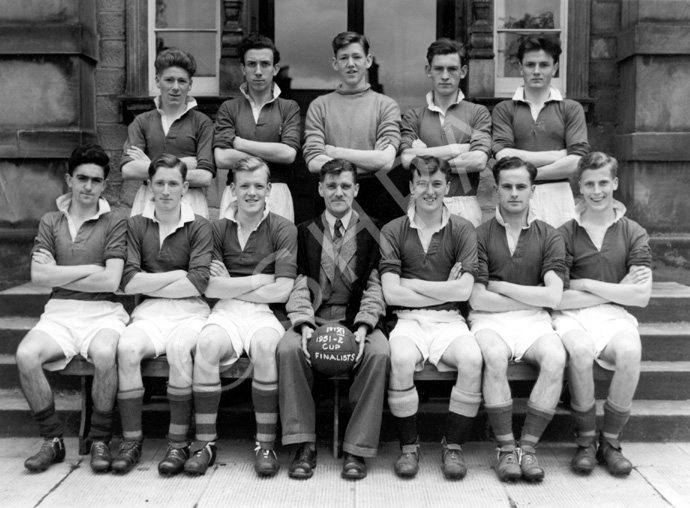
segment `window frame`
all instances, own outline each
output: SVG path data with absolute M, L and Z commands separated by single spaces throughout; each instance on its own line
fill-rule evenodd
M 541 34 L 559 34 L 562 50 L 559 61 L 558 77 L 552 78 L 551 85 L 566 95 L 568 91 L 568 62 L 569 10 L 569 0 L 560 0 L 560 28 L 548 29 L 529 29 L 501 28 L 498 23 L 500 14 L 499 3 L 505 7 L 510 0 L 494 0 L 493 39 L 494 61 L 494 96 L 499 97 L 512 97 L 519 86 L 523 84 L 523 77 L 499 77 L 499 66 L 501 62 L 499 56 L 500 34 L 536 35 Z

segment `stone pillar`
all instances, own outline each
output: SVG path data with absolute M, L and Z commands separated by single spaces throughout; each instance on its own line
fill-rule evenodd
M 0 12 L 0 58 L 2 62 L 2 83 L 0 95 L 3 113 L 0 117 L 0 264 L 0 286 L 29 279 L 29 252 L 39 219 L 45 212 L 55 209 L 55 198 L 63 192 L 66 160 L 77 145 L 95 141 L 95 67 L 98 56 L 95 4 L 92 0 L 26 0 L 22 2 L 11 2 Z
M 493 0 L 472 0 L 470 3 L 471 13 L 469 17 L 471 24 L 468 30 L 469 38 L 469 54 L 468 91 L 470 97 L 494 97 L 495 79 L 493 42 Z
M 649 231 L 652 237 L 656 261 L 690 269 L 690 201 L 687 197 L 690 193 L 690 179 L 687 172 L 690 159 L 690 40 L 690 4 L 682 0 L 640 0 L 636 2 L 623 2 L 621 8 L 621 31 L 618 37 L 618 57 L 621 85 L 617 142 L 617 153 L 621 163 L 621 196 L 628 206 L 631 215 Z M 594 2 L 593 7 L 593 20 L 597 9 L 606 8 L 605 2 Z

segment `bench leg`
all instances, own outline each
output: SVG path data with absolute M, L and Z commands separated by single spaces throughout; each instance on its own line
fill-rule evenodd
M 87 439 L 90 431 L 90 424 L 93 404 L 91 396 L 92 384 L 92 378 L 89 376 L 81 376 L 81 410 L 79 434 L 79 455 L 87 455 L 90 451 L 90 444 Z
M 339 396 L 340 392 L 339 387 L 339 380 L 334 380 L 334 401 L 333 428 L 334 426 L 333 435 L 333 457 L 337 459 L 339 456 L 339 450 L 340 446 L 339 437 L 339 413 L 340 405 Z

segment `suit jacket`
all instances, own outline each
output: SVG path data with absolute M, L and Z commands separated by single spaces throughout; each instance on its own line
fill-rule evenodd
M 380 258 L 379 233 L 382 224 L 374 219 L 361 217 L 353 213 L 352 219 L 345 234 L 344 241 L 356 242 L 356 249 L 343 247 L 340 252 L 347 257 L 339 259 L 337 264 L 349 266 L 354 273 L 352 277 L 345 277 L 344 281 L 350 292 L 346 312 L 346 326 L 353 328 L 365 323 L 371 330 L 380 326 L 380 320 L 386 311 L 378 271 L 378 266 Z M 285 309 L 294 327 L 306 324 L 316 327 L 314 314 L 323 304 L 320 280 L 324 241 L 328 241 L 325 230 L 327 226 L 324 214 L 298 225 L 298 277 Z M 354 261 L 349 256 L 354 256 Z

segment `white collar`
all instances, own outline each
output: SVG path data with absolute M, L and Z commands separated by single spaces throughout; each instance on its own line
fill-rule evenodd
M 501 214 L 499 205 L 497 205 L 495 215 L 498 223 L 506 228 L 511 227 L 510 224 L 506 223 Z M 520 229 L 529 229 L 532 223 L 536 220 L 536 216 L 530 216 L 528 209 L 527 224 Z
M 70 192 L 60 196 L 56 200 L 57 209 L 70 218 L 69 209 L 71 205 L 72 199 L 72 193 Z M 95 215 L 87 220 L 91 220 L 98 219 L 102 215 L 111 211 L 109 204 L 104 198 L 100 197 L 97 203 L 97 211 Z
M 523 102 L 530 103 L 525 97 L 525 89 L 524 85 L 520 85 L 517 89 L 511 100 Z M 550 93 L 549 98 L 544 102 L 557 101 L 562 101 L 563 97 L 562 93 L 556 88 L 550 85 Z
M 430 111 L 437 112 L 443 114 L 443 111 L 436 105 L 435 100 L 435 96 L 434 91 L 429 91 L 426 95 L 427 106 Z M 463 101 L 465 97 L 462 90 L 458 89 L 456 100 L 450 105 L 456 105 Z
M 190 205 L 185 202 L 180 202 L 180 220 L 176 226 L 176 229 L 183 227 L 185 223 L 195 221 L 195 215 L 193 210 Z M 149 200 L 145 205 L 142 215 L 143 216 L 157 223 L 162 223 L 155 216 L 155 204 L 153 200 Z
M 442 209 L 442 221 L 440 225 L 434 232 L 437 232 L 444 228 L 448 224 L 450 217 L 450 212 L 444 202 Z M 408 210 L 407 215 L 409 219 L 410 223 L 410 227 L 414 229 L 419 229 L 419 228 L 415 221 L 416 217 L 416 206 L 411 206 Z
M 613 201 L 614 219 L 613 223 L 616 222 L 626 215 L 627 209 L 624 204 L 614 199 Z M 581 216 L 587 210 L 586 203 L 584 199 L 578 203 L 575 208 L 575 219 L 578 224 L 582 226 L 581 220 Z
M 238 213 L 237 201 L 234 201 L 234 206 L 230 206 L 225 217 L 226 218 L 239 225 L 239 222 L 236 217 L 237 211 Z M 268 217 L 269 213 L 269 208 L 267 203 L 265 203 L 264 209 L 260 220 L 257 224 L 253 231 L 257 229 L 262 222 Z
M 178 116 L 180 117 L 182 116 L 192 109 L 197 107 L 197 103 L 196 99 L 188 95 L 186 101 L 185 107 L 186 106 L 185 110 Z M 161 102 L 161 97 L 160 95 L 154 98 L 154 103 L 157 109 L 162 116 L 167 116 L 162 109 Z
M 341 218 L 340 218 L 344 231 L 346 231 L 353 216 L 354 211 L 351 207 L 350 210 Z M 338 219 L 327 210 L 324 211 L 325 217 L 327 222 L 330 227 L 331 231 L 333 231 L 335 227 L 335 223 Z
M 281 95 L 281 90 L 276 82 L 272 82 L 272 99 L 266 102 L 266 105 L 274 101 Z M 249 94 L 248 91 L 247 83 L 245 82 L 240 85 L 239 90 L 242 94 L 251 104 L 255 104 L 255 102 Z

